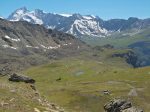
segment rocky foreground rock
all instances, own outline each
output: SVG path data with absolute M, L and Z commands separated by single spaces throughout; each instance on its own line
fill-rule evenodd
M 18 82 L 32 83 L 31 84 L 35 83 L 35 80 L 26 76 L 15 74 L 17 73 L 15 73 L 11 75 L 9 79 L 9 81 Z
M 145 112 L 143 110 L 133 107 L 131 102 L 123 99 L 115 99 L 113 100 L 108 103 L 104 105 L 104 108 L 106 112 Z

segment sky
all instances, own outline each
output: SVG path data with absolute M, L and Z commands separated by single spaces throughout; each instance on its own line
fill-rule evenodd
M 41 9 L 47 12 L 56 13 L 65 13 L 70 14 L 75 13 L 79 13 L 83 15 L 94 15 L 106 20 L 115 18 L 119 18 L 126 19 L 130 17 L 146 18 L 150 18 L 150 0 L 1 0 L 0 3 L 0 16 L 5 17 L 5 19 L 9 15 L 15 10 L 22 7 L 26 6 L 28 10 Z

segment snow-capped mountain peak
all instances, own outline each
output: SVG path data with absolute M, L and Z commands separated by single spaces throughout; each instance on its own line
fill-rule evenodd
M 21 7 L 23 8 L 20 8 L 13 12 L 8 18 L 8 20 L 13 21 L 25 21 L 30 22 L 36 24 L 43 24 L 43 21 L 36 16 L 39 16 L 41 14 L 42 15 L 43 14 L 41 10 L 30 11 L 25 7 Z
M 29 11 L 27 9 L 26 7 L 22 7 L 22 8 L 17 9 L 15 12 L 19 14 L 23 14 Z
M 24 14 L 28 12 L 27 8 L 25 7 L 21 7 L 23 8 L 20 8 L 13 12 L 8 18 L 10 21 L 19 21 Z

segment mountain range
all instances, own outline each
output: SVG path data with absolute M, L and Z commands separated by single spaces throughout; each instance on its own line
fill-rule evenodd
M 39 24 L 44 26 L 49 29 L 54 29 L 67 33 L 75 35 L 77 37 L 89 36 L 92 37 L 106 37 L 111 35 L 117 32 L 127 31 L 128 30 L 132 30 L 135 32 L 140 30 L 146 28 L 150 27 L 150 19 L 140 19 L 133 17 L 128 18 L 130 19 L 116 19 L 104 20 L 97 16 L 90 15 L 72 14 L 59 14 L 51 13 L 43 12 L 45 11 L 38 9 L 33 10 L 35 11 L 29 11 L 25 6 L 14 11 L 7 19 L 10 21 L 26 21 L 35 24 Z

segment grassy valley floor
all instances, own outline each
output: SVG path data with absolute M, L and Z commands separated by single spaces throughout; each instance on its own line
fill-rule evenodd
M 46 65 L 31 68 L 23 72 L 23 73 L 32 77 L 36 80 L 36 86 L 40 93 L 44 96 L 50 101 L 54 102 L 64 108 L 70 112 L 104 112 L 103 105 L 114 98 L 125 98 L 131 100 L 136 107 L 142 108 L 146 112 L 150 111 L 150 67 L 140 68 L 135 69 L 125 63 L 122 59 L 118 58 L 109 58 L 99 57 L 95 59 L 88 57 L 75 57 L 77 58 L 64 59 L 52 62 Z M 103 94 L 105 90 L 109 90 L 109 94 Z
M 14 82 L 9 82 L 6 76 L 0 78 L 1 83 L 0 88 L 0 98 L 1 106 L 0 111 L 3 112 L 37 112 L 36 109 L 37 109 L 41 112 L 47 111 L 48 106 L 39 103 L 39 99 L 41 100 L 45 99 L 64 108 L 68 112 L 102 112 L 104 111 L 103 107 L 105 103 L 115 98 L 122 98 L 129 99 L 133 104 L 133 105 L 143 109 L 145 112 L 149 112 L 150 108 L 150 67 L 138 68 L 133 68 L 126 63 L 124 59 L 120 58 L 111 57 L 112 54 L 118 52 L 125 52 L 127 51 L 110 49 L 106 49 L 99 52 L 84 52 L 75 57 L 65 58 L 59 60 L 55 60 L 51 61 L 47 64 L 35 67 L 30 68 L 21 72 L 21 73 L 30 77 L 36 80 L 35 86 L 40 96 L 37 96 L 36 91 L 32 90 L 29 84 Z M 107 91 L 107 94 L 104 92 Z

